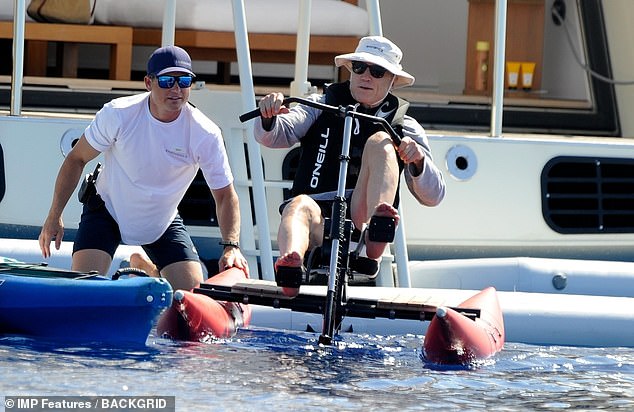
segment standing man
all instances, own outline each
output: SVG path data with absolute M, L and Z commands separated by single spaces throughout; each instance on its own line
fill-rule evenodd
M 427 206 L 437 206 L 445 195 L 445 184 L 442 174 L 433 162 L 425 131 L 417 121 L 405 114 L 410 104 L 390 93 L 393 89 L 411 85 L 415 78 L 403 70 L 401 64 L 402 52 L 392 41 L 380 36 L 361 38 L 355 52 L 334 57 L 336 66 L 344 66 L 351 72 L 349 81 L 329 85 L 322 96 L 315 96 L 314 100 L 334 106 L 359 105 L 357 111 L 385 118 L 403 137 L 399 146 L 395 147 L 389 135 L 377 126 L 355 119 L 351 138 L 346 197 L 350 217 L 356 228 L 363 230 L 370 222 L 373 216 L 392 218 L 394 223 L 389 229 L 393 231 L 398 223 L 399 217 L 397 210 L 400 175 L 403 170 L 409 190 L 420 203 Z M 260 100 L 261 121 L 257 121 L 254 128 L 255 140 L 268 147 L 284 149 L 300 142 L 302 153 L 292 190 L 293 198 L 284 205 L 278 235 L 280 256 L 275 265 L 277 283 L 284 287 L 287 295 L 298 294 L 297 281 L 302 275 L 302 265 L 306 252 L 322 244 L 324 229 L 324 216 L 330 216 L 332 203 L 337 187 L 344 119 L 301 104 L 289 109 L 283 105 L 283 93 L 271 93 Z M 373 236 L 371 224 L 364 235 L 367 258 L 379 260 L 387 244 L 382 236 Z M 373 266 L 378 270 L 378 262 Z
M 200 168 L 214 197 L 224 250 L 219 262 L 220 269 L 235 266 L 248 272 L 247 263 L 239 248 L 240 219 L 237 195 L 233 186 L 233 179 L 219 127 L 188 102 L 194 75 L 190 57 L 186 51 L 176 46 L 165 46 L 154 51 L 147 63 L 147 74 L 144 78 L 146 93 L 114 99 L 101 109 L 63 162 L 56 180 L 52 204 L 39 236 L 40 248 L 45 259 L 51 255 L 50 242 L 54 241 L 58 250 L 64 235 L 62 212 L 82 175 L 85 165 L 100 154 L 104 153 L 104 166 L 96 182 L 96 193 L 85 201 L 72 255 L 72 269 L 79 271 L 95 270 L 102 274 L 107 273 L 118 244 L 141 245 L 162 276 L 168 280 L 174 289 L 190 289 L 199 285 L 204 276 L 197 252 L 178 212 L 177 207 Z

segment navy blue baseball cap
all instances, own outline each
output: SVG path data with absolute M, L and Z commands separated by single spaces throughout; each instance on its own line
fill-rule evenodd
M 170 46 L 161 47 L 154 51 L 150 57 L 147 64 L 147 74 L 157 76 L 170 72 L 183 72 L 196 76 L 192 70 L 192 63 L 189 54 L 183 49 L 177 46 L 170 45 Z

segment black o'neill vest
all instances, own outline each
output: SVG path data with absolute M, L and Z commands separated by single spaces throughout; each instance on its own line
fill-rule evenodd
M 337 190 L 344 126 L 344 119 L 328 112 L 323 112 L 301 140 L 301 152 L 300 159 L 292 189 L 292 195 L 320 193 Z M 348 167 L 346 182 L 346 188 L 351 189 L 356 185 L 360 169 L 362 153 L 367 139 L 373 134 L 382 130 L 381 126 L 357 119 L 353 119 L 350 147 L 350 160 Z M 407 110 L 409 103 L 389 93 L 379 108 L 367 109 L 359 107 L 358 111 L 367 114 L 384 117 L 401 136 L 403 119 Z M 326 103 L 333 106 L 345 106 L 357 104 L 351 95 L 349 81 L 329 85 L 325 91 Z M 398 162 L 401 170 L 403 167 L 402 162 Z

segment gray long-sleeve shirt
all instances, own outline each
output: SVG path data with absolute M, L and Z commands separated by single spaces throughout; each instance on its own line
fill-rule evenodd
M 415 140 L 423 149 L 425 156 L 421 173 L 414 176 L 415 170 L 414 165 L 407 165 L 404 169 L 405 179 L 409 190 L 419 203 L 426 206 L 437 206 L 445 196 L 445 183 L 442 173 L 434 163 L 426 134 L 422 126 L 414 119 L 409 116 L 404 116 L 403 134 Z M 282 114 L 275 117 L 270 131 L 263 129 L 262 121 L 256 121 L 254 127 L 255 140 L 269 148 L 288 148 L 298 143 L 321 114 L 322 110 L 299 104 L 291 108 L 289 114 Z M 323 103 L 325 102 L 325 95 L 315 95 L 310 99 Z

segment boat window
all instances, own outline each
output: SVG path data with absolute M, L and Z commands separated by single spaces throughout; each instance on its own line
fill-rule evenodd
M 621 132 L 612 77 L 602 6 L 600 0 L 509 0 L 507 4 L 507 24 L 503 126 L 503 132 L 526 132 L 618 136 Z M 412 103 L 410 113 L 428 129 L 490 131 L 495 1 L 491 0 L 457 0 L 442 2 L 426 2 L 425 13 L 410 17 L 420 19 L 415 25 L 420 32 L 413 38 L 395 38 L 396 42 L 404 46 L 404 66 L 418 78 L 414 87 L 404 89 L 399 93 Z M 389 28 L 397 10 L 382 8 L 384 28 Z M 488 71 L 482 79 L 483 58 L 488 62 Z
M 603 10 L 602 0 L 507 0 L 507 24 L 503 132 L 525 132 L 603 136 L 622 136 L 618 112 Z M 428 130 L 489 132 L 491 122 L 491 109 L 495 0 L 401 0 L 397 3 L 381 1 L 382 32 L 404 50 L 403 67 L 417 78 L 413 87 L 399 89 L 395 92 L 411 102 L 410 113 Z M 106 93 L 80 88 L 71 92 L 59 88 L 25 87 L 23 95 L 24 110 L 50 109 L 53 101 L 57 111 L 94 112 L 112 98 L 130 94 L 129 90 L 113 89 Z M 102 45 L 80 44 L 78 76 L 85 78 L 104 78 L 108 68 L 108 48 Z M 253 68 L 255 85 L 267 88 L 288 87 L 294 74 L 294 67 L 290 64 L 255 62 Z M 308 80 L 317 87 L 333 81 L 338 72 L 323 63 L 309 66 Z M 219 82 L 220 72 L 214 61 L 195 61 L 199 79 L 211 84 Z M 134 46 L 132 80 L 143 79 L 147 46 Z M 10 101 L 9 87 L 0 87 L 0 105 L 9 107 Z M 231 84 L 239 85 L 237 64 L 232 63 L 228 77 Z M 10 41 L 2 40 L 0 50 L 11 56 Z M 10 66 L 0 63 L 0 75 L 10 74 Z M 55 75 L 59 62 L 54 61 L 47 74 Z M 482 62 L 487 62 L 487 74 L 482 74 Z M 365 8 L 365 1 L 360 0 L 359 5 Z
M 621 132 L 602 4 L 600 0 L 507 0 L 507 7 L 503 132 L 524 132 L 602 136 L 620 136 Z M 387 2 L 380 2 L 383 33 L 403 48 L 403 68 L 417 78 L 413 86 L 396 90 L 395 93 L 411 102 L 410 114 L 428 130 L 455 130 L 487 133 L 490 129 L 493 79 L 494 30 L 495 0 L 455 0 L 433 1 L 402 0 L 394 7 L 386 7 Z M 292 76 L 292 67 L 281 71 L 278 65 L 264 65 L 255 63 L 254 70 L 256 84 L 276 83 L 275 76 Z M 320 87 L 332 80 L 332 67 L 313 65 L 309 68 L 309 82 Z M 484 87 L 476 82 L 484 54 L 489 66 Z M 509 82 L 508 73 L 514 74 L 517 83 Z M 279 82 L 287 85 L 290 77 Z

